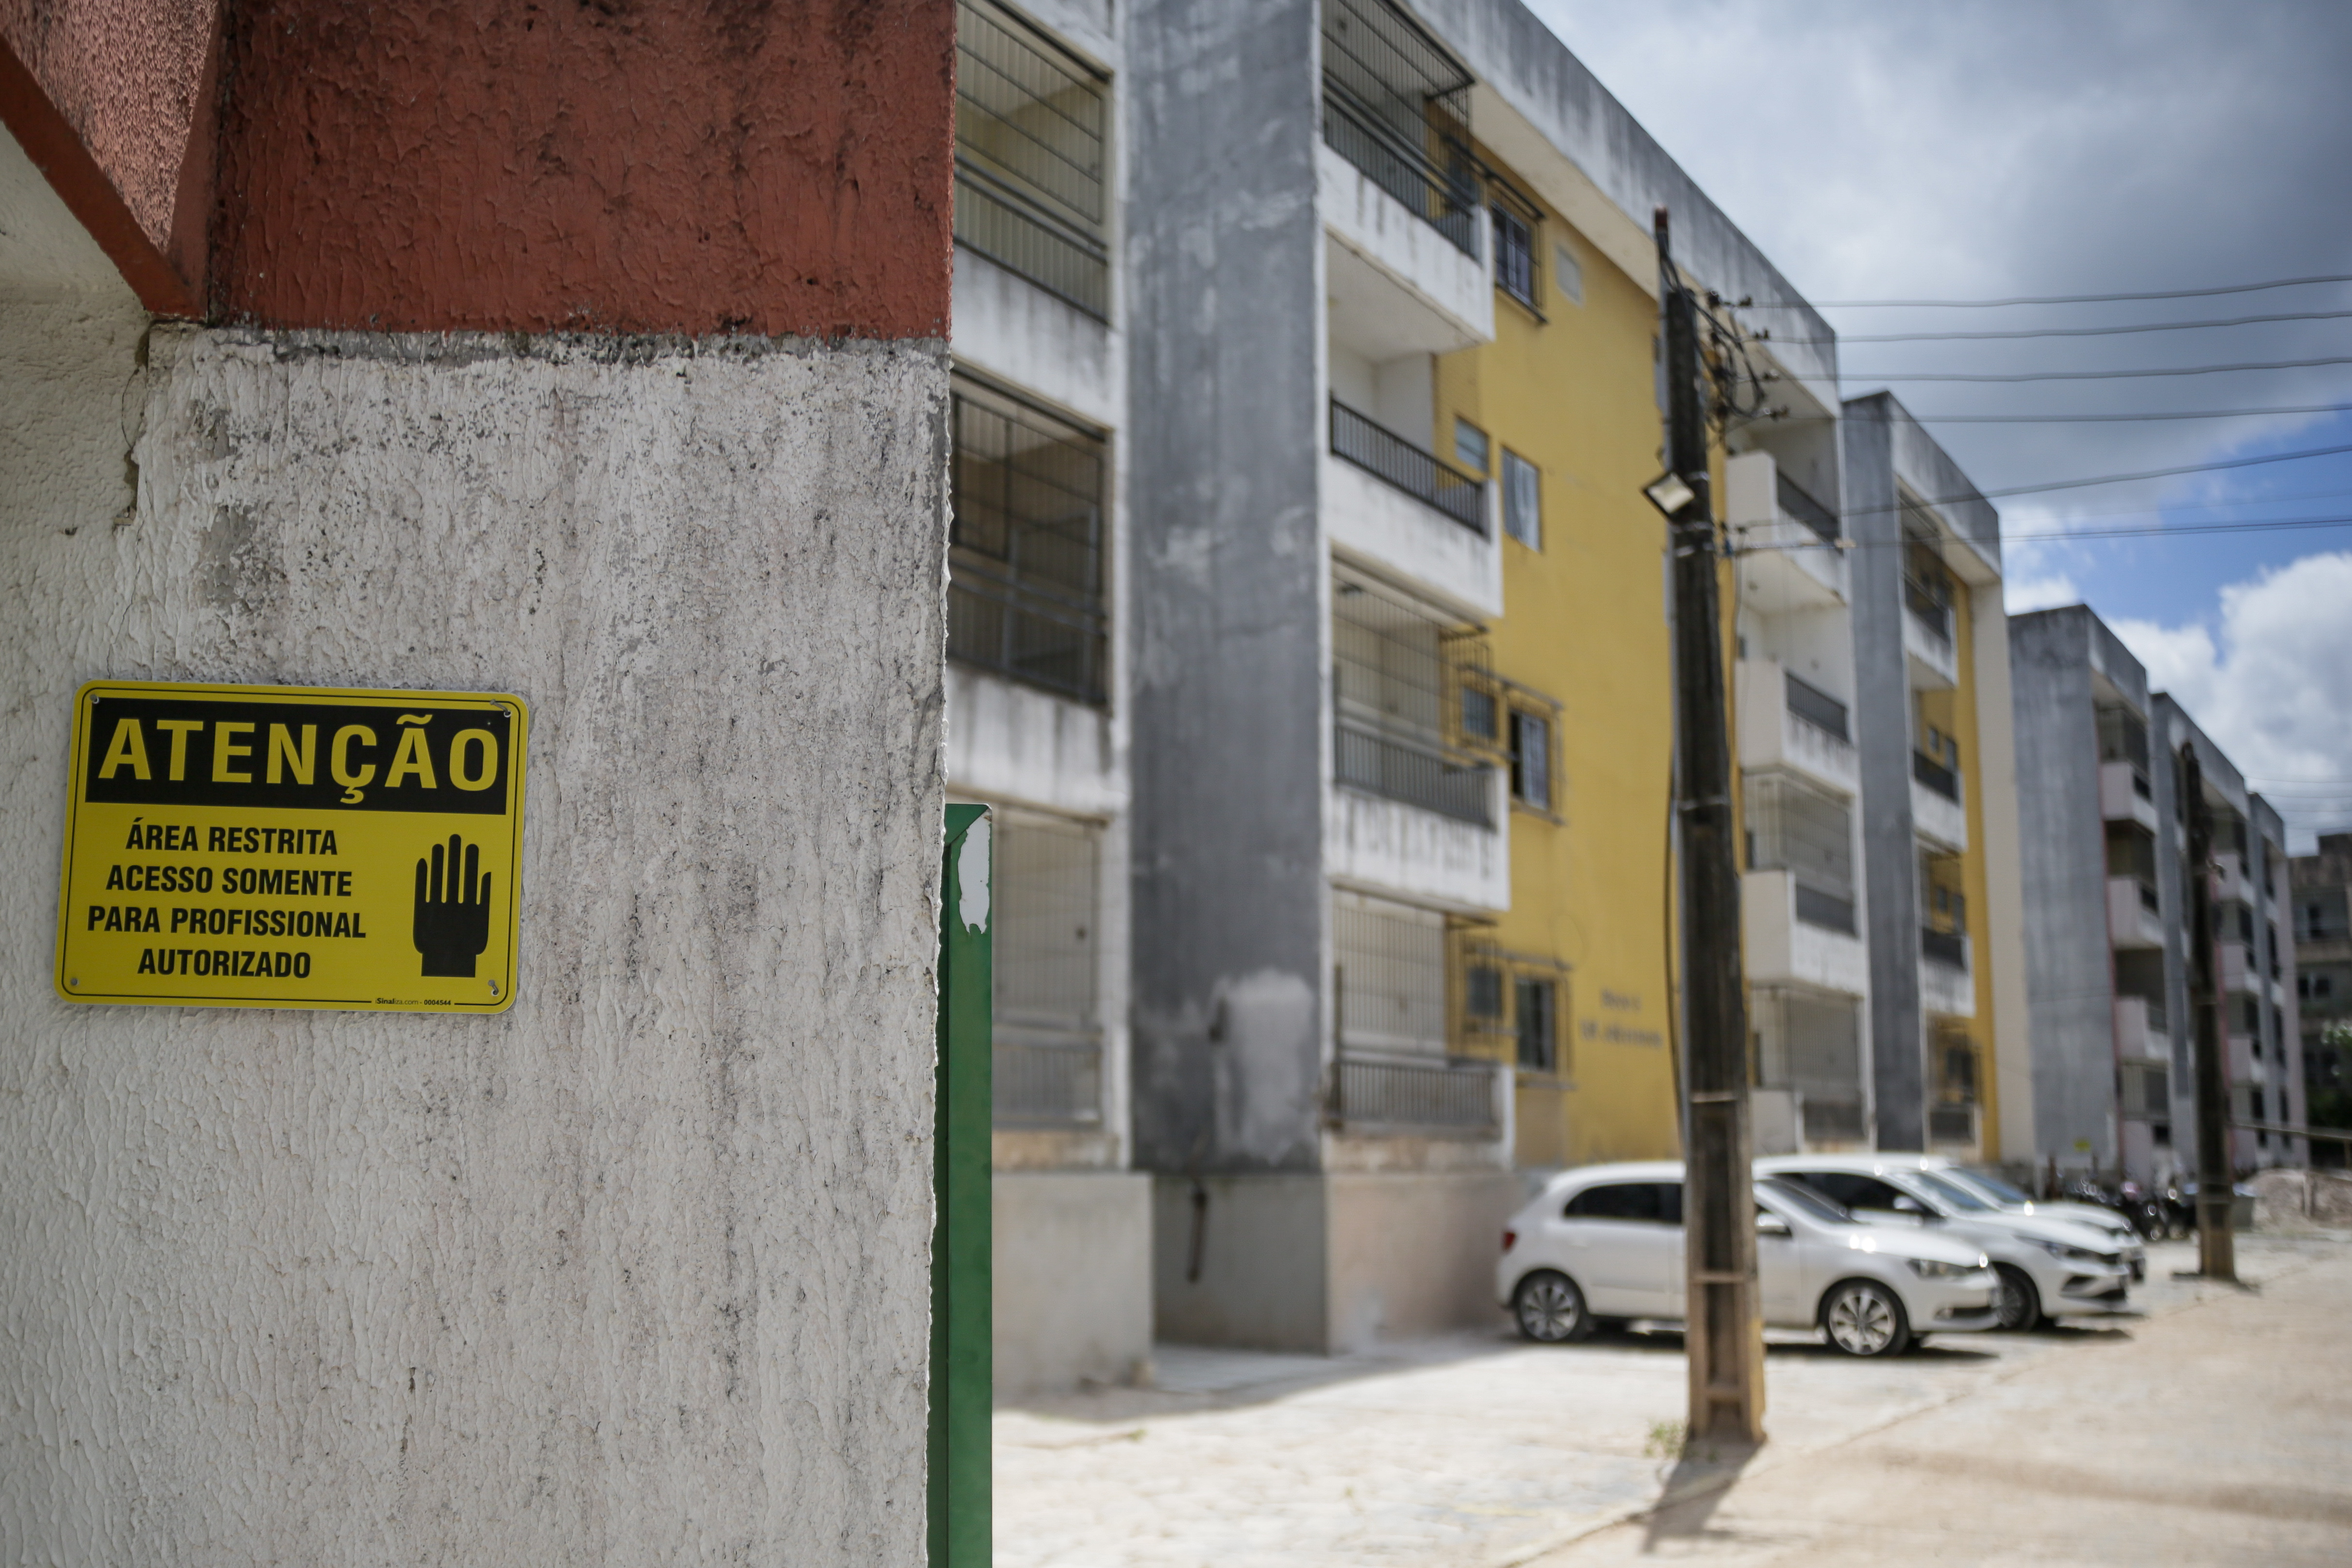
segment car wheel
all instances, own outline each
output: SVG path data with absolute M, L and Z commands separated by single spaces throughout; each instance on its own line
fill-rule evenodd
M 1907 1346 L 1911 1337 L 1903 1306 L 1891 1290 L 1871 1280 L 1851 1280 L 1833 1286 L 1824 1298 L 1821 1322 L 1831 1344 L 1841 1353 L 1859 1357 L 1871 1357 L 1898 1354 Z
M 1580 1341 L 1591 1335 L 1594 1326 L 1579 1287 L 1566 1276 L 1553 1270 L 1539 1270 L 1523 1279 L 1514 1291 L 1514 1316 L 1522 1336 L 1537 1343 L 1558 1343 Z
M 2013 1332 L 2030 1331 L 2040 1324 L 2043 1317 L 2037 1287 L 2023 1270 L 2011 1265 L 1997 1265 L 1999 1280 L 1994 1300 L 1998 1324 L 2001 1329 Z

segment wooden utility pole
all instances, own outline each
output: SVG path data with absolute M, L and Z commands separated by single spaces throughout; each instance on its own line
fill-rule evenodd
M 2234 1281 L 2233 1173 L 2230 1151 L 2229 1082 L 2220 1009 L 2212 896 L 2212 821 L 2202 782 L 2201 766 L 2192 742 L 2181 747 L 2181 785 L 2188 803 L 2188 912 L 2194 1029 L 2200 1271 L 2203 1277 Z
M 1747 1034 L 1726 685 L 1719 622 L 1718 565 L 1723 554 L 1711 508 L 1708 434 L 1701 391 L 1698 303 L 1682 284 L 1670 256 L 1668 213 L 1661 206 L 1654 214 L 1663 304 L 1668 471 L 1688 488 L 1691 497 L 1668 515 L 1674 584 L 1677 739 L 1676 803 L 1681 863 L 1685 1262 L 1687 1299 L 1688 1430 L 1689 1440 L 1750 1443 L 1761 1440 L 1764 1396 L 1760 1311 L 1758 1296 Z

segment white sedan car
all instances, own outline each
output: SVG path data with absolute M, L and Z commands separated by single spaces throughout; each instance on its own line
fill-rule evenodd
M 1995 1173 L 1967 1169 L 1935 1156 L 1922 1156 L 1922 1167 L 1993 1204 L 2006 1212 L 2040 1216 L 2086 1225 L 2110 1236 L 2130 1267 L 2135 1283 L 2145 1279 L 2146 1253 L 2142 1237 L 2124 1215 L 2096 1205 L 2068 1200 L 2040 1200 Z
M 1901 1230 L 1862 1223 L 1832 1201 L 1799 1185 L 1768 1180 L 1756 1183 L 1759 1295 L 1768 1326 L 1822 1331 L 1833 1348 L 1859 1357 L 1899 1353 L 1922 1333 L 1992 1328 L 1997 1279 L 1980 1249 L 1927 1230 Z M 1682 1215 L 1683 1167 L 1679 1161 L 1587 1166 L 1555 1176 L 1508 1223 L 1496 1275 L 1497 1292 L 1526 1338 L 1548 1343 L 1583 1339 L 1601 1322 L 1681 1321 L 1685 1314 Z
M 2032 1329 L 2045 1319 L 2127 1311 L 2132 1269 L 2116 1242 L 2106 1232 L 2044 1216 L 2008 1213 L 1933 1172 L 1917 1155 L 1862 1153 L 1772 1156 L 1756 1161 L 1758 1174 L 1787 1177 L 1807 1185 L 1862 1218 L 1906 1231 L 1928 1230 L 1986 1251 L 2000 1277 L 1998 1308 L 2001 1328 Z

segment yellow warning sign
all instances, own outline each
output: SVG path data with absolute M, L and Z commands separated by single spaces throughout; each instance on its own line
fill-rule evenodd
M 76 698 L 55 984 L 61 997 L 81 1002 L 464 1012 L 500 1011 L 513 1001 L 527 707 L 508 695 L 99 681 L 84 685 Z

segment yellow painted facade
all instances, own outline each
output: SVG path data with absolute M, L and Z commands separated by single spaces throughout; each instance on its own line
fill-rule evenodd
M 1993 1071 L 1995 1005 L 1989 920 L 1990 900 L 1979 724 L 1975 671 L 1977 625 L 1973 606 L 1964 589 L 1952 616 L 1958 684 L 1949 690 L 1924 693 L 1918 698 L 1922 727 L 1932 727 L 1957 741 L 1969 842 L 1964 853 L 1935 862 L 1921 896 L 1928 923 L 1963 930 L 1969 940 L 1974 1016 L 1968 1019 L 1936 1020 L 1931 1027 L 1927 1081 L 1931 1103 L 1948 1082 L 1951 1069 L 1942 1057 L 1947 1046 L 1965 1042 L 1972 1055 L 1971 1077 L 1979 1108 L 1977 1121 L 1982 1158 L 2000 1159 L 1998 1075 Z M 1962 895 L 1963 918 L 1955 925 L 1938 917 L 1936 887 Z
M 1550 810 L 1515 805 L 1510 824 L 1511 908 L 1493 930 L 1475 933 L 1507 962 L 1559 966 L 1557 1071 L 1520 1071 L 1516 1099 L 1517 1163 L 1530 1167 L 1678 1153 L 1670 967 L 1668 829 L 1672 708 L 1661 519 L 1641 491 L 1657 474 L 1661 423 L 1654 390 L 1655 299 L 1549 210 L 1536 231 L 1537 309 L 1497 291 L 1496 340 L 1437 361 L 1434 450 L 1498 479 L 1507 452 L 1535 465 L 1540 477 L 1540 544 L 1504 538 L 1504 613 L 1489 633 L 1495 674 L 1559 705 Z M 1486 436 L 1483 463 L 1475 441 L 1457 444 L 1457 419 Z

